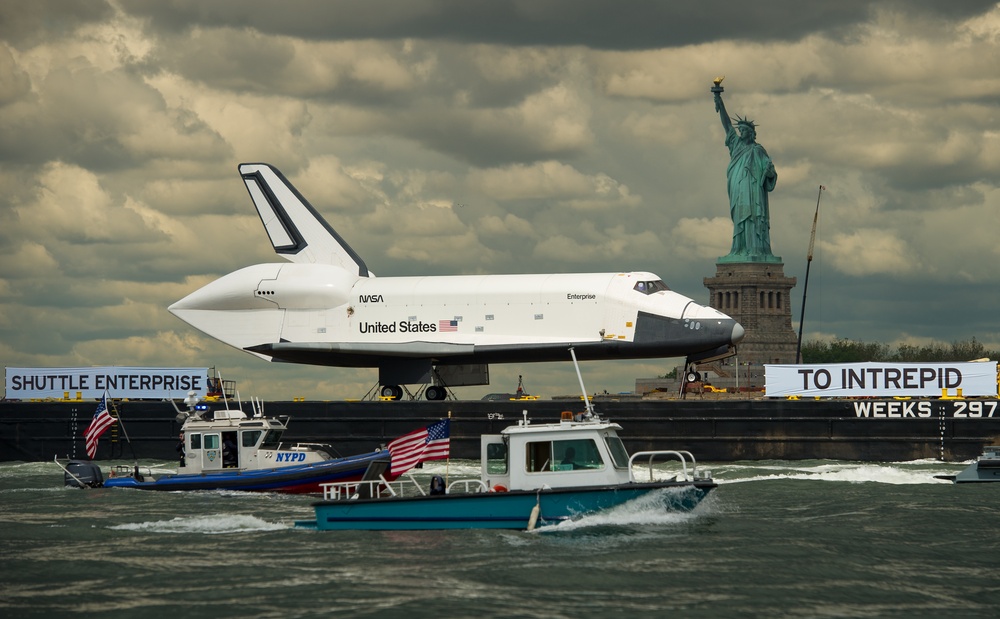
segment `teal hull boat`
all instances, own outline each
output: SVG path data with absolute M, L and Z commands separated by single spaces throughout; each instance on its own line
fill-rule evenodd
M 670 512 L 692 511 L 715 486 L 709 471 L 699 471 L 692 454 L 686 451 L 643 451 L 629 456 L 617 432 L 622 426 L 603 420 L 590 411 L 580 414 L 564 412 L 559 423 L 532 424 L 526 416 L 497 435 L 482 435 L 480 477 L 454 480 L 448 486 L 440 476 L 432 476 L 428 492 L 408 473 L 391 482 L 373 466 L 359 481 L 322 484 L 325 499 L 313 504 L 316 520 L 297 522 L 298 527 L 326 530 L 537 529 L 617 507 L 631 501 L 643 501 L 642 508 Z
M 469 494 L 461 493 L 425 496 L 323 501 L 314 504 L 316 520 L 297 522 L 296 526 L 321 530 L 432 530 L 455 529 L 502 529 L 525 530 L 550 526 L 615 507 L 642 497 L 650 497 L 655 505 L 667 511 L 691 511 L 715 485 L 710 481 L 686 482 L 666 482 L 638 483 L 607 487 L 544 489 L 533 491 L 489 491 Z

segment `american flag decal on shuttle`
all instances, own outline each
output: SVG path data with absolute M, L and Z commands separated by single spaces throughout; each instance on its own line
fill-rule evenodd
M 458 329 L 458 320 L 440 320 L 438 327 L 440 332 L 456 332 Z

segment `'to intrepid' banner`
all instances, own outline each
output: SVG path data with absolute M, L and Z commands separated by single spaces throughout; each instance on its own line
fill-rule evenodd
M 765 396 L 770 397 L 801 396 L 819 397 L 940 396 L 945 389 L 953 396 L 959 388 L 966 397 L 997 397 L 997 361 L 985 362 L 929 363 L 882 363 L 878 362 L 804 365 L 765 365 Z
M 175 368 L 121 367 L 104 367 L 50 368 L 6 368 L 6 399 L 63 398 L 67 393 L 74 398 L 79 391 L 82 398 L 100 398 L 106 390 L 112 398 L 148 399 L 160 399 L 185 397 L 189 391 L 193 391 L 199 396 L 204 397 L 207 390 L 208 368 Z

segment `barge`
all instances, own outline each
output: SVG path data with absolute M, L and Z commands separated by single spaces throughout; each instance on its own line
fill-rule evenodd
M 728 398 L 652 399 L 624 398 L 594 398 L 595 411 L 629 428 L 621 437 L 630 452 L 672 448 L 696 452 L 702 461 L 827 459 L 882 462 L 933 459 L 958 462 L 975 459 L 989 445 L 1000 444 L 1000 400 L 931 398 L 897 399 L 755 399 L 733 396 Z M 472 401 L 264 401 L 263 410 L 270 415 L 288 415 L 292 419 L 285 436 L 289 441 L 327 443 L 342 455 L 374 450 L 394 438 L 438 419 L 452 418 L 452 458 L 478 459 L 481 435 L 495 434 L 526 413 L 536 423 L 557 422 L 564 411 L 580 412 L 585 408 L 581 398 L 574 400 Z M 96 401 L 0 402 L 0 461 L 50 461 L 55 457 L 84 457 L 83 432 L 94 413 Z M 170 401 L 132 401 L 117 402 L 117 413 L 123 422 L 108 429 L 98 446 L 97 459 L 175 459 L 179 424 Z

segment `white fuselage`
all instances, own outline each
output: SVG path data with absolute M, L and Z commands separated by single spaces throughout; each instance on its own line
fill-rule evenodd
M 502 357 L 513 353 L 511 347 L 543 348 L 557 346 L 563 359 L 566 345 L 593 343 L 641 344 L 651 349 L 641 356 L 670 356 L 678 345 L 688 350 L 701 338 L 705 350 L 737 341 L 743 331 L 726 315 L 667 289 L 648 294 L 638 291 L 636 284 L 658 282 L 660 278 L 648 272 L 612 273 L 442 276 L 404 277 L 353 277 L 340 267 L 331 265 L 263 264 L 241 269 L 205 286 L 170 307 L 170 311 L 201 330 L 239 349 L 249 349 L 266 358 L 282 356 L 253 348 L 278 343 L 306 343 L 334 355 L 378 355 L 450 357 L 488 354 L 492 348 Z M 641 313 L 671 322 L 670 341 L 636 341 Z M 345 357 L 339 365 L 354 365 Z M 722 329 L 713 337 L 711 326 Z

